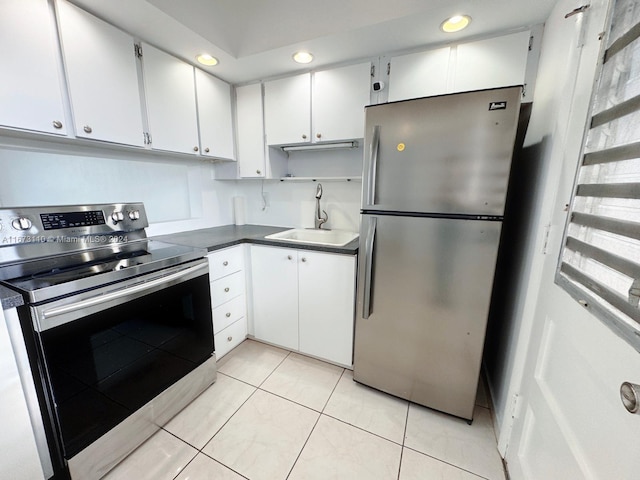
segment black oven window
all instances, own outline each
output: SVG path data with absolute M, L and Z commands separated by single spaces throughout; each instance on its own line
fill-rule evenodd
M 208 279 L 205 275 L 41 333 L 41 338 L 62 434 L 66 457 L 70 458 L 208 359 L 213 353 L 213 337 Z

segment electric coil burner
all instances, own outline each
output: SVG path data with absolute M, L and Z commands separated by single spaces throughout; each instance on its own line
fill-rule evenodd
M 0 209 L 0 283 L 23 294 L 25 305 L 19 308 L 16 325 L 8 325 L 18 359 L 25 388 L 43 469 L 47 478 L 99 479 L 216 380 L 216 372 L 206 250 L 147 239 L 145 229 L 148 223 L 143 203 L 84 206 L 35 207 Z

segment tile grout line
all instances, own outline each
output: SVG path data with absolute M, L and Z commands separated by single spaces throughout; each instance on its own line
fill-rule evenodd
M 318 417 L 309 433 L 309 434 L 298 454 L 289 471 L 285 478 L 285 480 L 287 480 L 291 474 L 297 463 L 309 440 L 319 421 L 323 413 L 319 413 Z
M 398 470 L 398 480 L 400 480 L 400 478 L 402 467 L 402 461 L 404 452 L 406 436 L 408 427 L 408 423 L 409 413 L 411 402 L 407 402 L 407 408 L 405 420 L 405 424 L 403 433 L 401 450 L 400 459 Z
M 341 423 L 349 426 L 359 430 L 365 433 L 369 434 L 398 446 L 402 447 L 403 445 L 393 440 L 391 440 L 379 434 L 372 432 L 361 427 L 350 423 L 341 419 L 326 413 L 322 413 L 320 414 L 328 417 Z
M 323 414 L 336 389 L 339 383 L 345 374 L 346 368 L 343 368 L 341 374 L 333 388 L 325 403 L 320 412 L 322 414 Z

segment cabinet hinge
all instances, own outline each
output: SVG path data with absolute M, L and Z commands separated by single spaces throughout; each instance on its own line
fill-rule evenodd
M 549 239 L 551 228 L 551 224 L 549 224 L 545 226 L 544 237 L 543 241 L 542 254 L 545 255 L 547 254 Z
M 375 65 L 371 65 L 370 75 L 373 79 L 375 76 Z
M 151 145 L 152 142 L 150 133 L 146 132 L 143 132 L 144 144 L 147 145 Z
M 134 44 L 134 53 L 137 58 L 142 58 L 143 54 L 141 45 L 137 44 Z
M 519 394 L 515 393 L 513 397 L 512 414 L 512 418 L 515 419 L 519 418 L 521 413 L 522 405 L 522 398 Z
M 534 37 L 532 36 L 530 36 L 529 40 L 528 51 L 532 51 L 533 47 Z
M 390 61 L 387 65 L 387 75 L 390 75 L 390 70 L 391 68 Z

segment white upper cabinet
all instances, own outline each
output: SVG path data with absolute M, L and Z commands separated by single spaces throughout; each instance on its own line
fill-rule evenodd
M 390 62 L 389 101 L 395 101 L 458 92 L 524 84 L 528 57 L 530 32 L 526 31 L 480 41 L 465 43 L 456 46 L 393 57 Z
M 303 74 L 267 82 L 263 85 L 265 90 L 264 96 L 265 126 L 267 144 L 272 145 L 306 143 L 311 141 L 311 76 L 308 72 Z
M 313 135 L 313 142 L 331 141 L 360 138 L 364 138 L 364 107 L 370 103 L 371 63 L 363 63 L 340 68 L 316 72 L 313 76 L 312 101 Z
M 449 67 L 451 48 L 448 47 L 395 57 L 390 60 L 391 81 L 389 83 L 388 101 L 393 101 L 437 95 L 447 93 L 447 75 Z
M 57 2 L 63 56 L 68 82 L 73 117 L 77 137 L 87 138 L 137 146 L 144 146 L 142 115 L 136 59 L 133 38 L 127 34 L 74 6 L 64 1 Z
M 226 159 L 234 159 L 234 146 L 231 98 L 231 88 L 229 84 L 196 68 L 195 72 L 200 138 L 200 153 L 204 156 Z
M 238 146 L 238 159 L 239 177 L 244 178 L 259 178 L 265 176 L 265 147 L 263 121 L 262 88 L 261 84 L 254 84 L 236 88 L 236 113 L 237 125 L 236 129 Z
M 464 91 L 508 86 L 524 84 L 530 35 L 530 31 L 526 31 L 481 41 L 462 44 L 457 47 L 453 92 Z
M 298 75 L 265 83 L 264 100 L 266 140 L 268 145 L 279 145 L 313 143 L 360 138 L 364 137 L 364 107 L 370 103 L 371 63 L 365 63 L 340 68 Z
M 3 66 L 0 70 L 0 126 L 65 135 L 67 131 L 65 121 L 62 92 L 58 67 L 58 51 L 54 20 L 46 0 L 0 1 L 0 48 Z
M 198 129 L 196 109 L 196 101 L 194 77 L 194 67 L 147 44 L 142 44 L 142 57 L 147 112 L 152 148 L 162 150 L 184 153 L 197 154 L 199 150 L 198 143 Z

